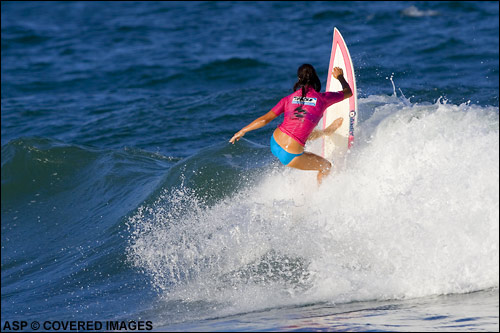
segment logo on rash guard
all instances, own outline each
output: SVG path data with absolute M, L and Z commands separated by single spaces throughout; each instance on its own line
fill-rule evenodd
M 299 96 L 295 96 L 293 99 L 292 104 L 298 104 L 312 106 L 316 106 L 317 100 L 317 98 L 303 97 Z
M 297 118 L 300 119 L 303 123 L 303 119 L 304 117 L 307 113 L 307 111 L 300 106 L 294 110 L 294 115 L 297 120 Z

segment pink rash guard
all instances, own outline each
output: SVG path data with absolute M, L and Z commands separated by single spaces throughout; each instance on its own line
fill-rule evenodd
M 277 105 L 272 110 L 277 116 L 284 112 L 284 121 L 279 127 L 280 130 L 304 146 L 309 136 L 322 117 L 326 108 L 335 103 L 342 101 L 344 97 L 343 91 L 333 92 L 318 93 L 313 88 L 307 87 L 306 97 L 302 100 L 302 89 L 299 89 L 293 93 L 281 99 Z

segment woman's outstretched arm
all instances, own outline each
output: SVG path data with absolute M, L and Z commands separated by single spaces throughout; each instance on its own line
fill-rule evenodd
M 263 127 L 277 117 L 277 116 L 273 111 L 269 111 L 269 112 L 253 121 L 253 122 L 243 128 L 232 137 L 229 141 L 233 144 L 246 134 L 247 132 Z

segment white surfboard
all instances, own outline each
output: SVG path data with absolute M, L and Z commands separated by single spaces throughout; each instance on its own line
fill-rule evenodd
M 357 123 L 357 95 L 355 78 L 353 64 L 347 47 L 342 36 L 338 30 L 334 28 L 333 40 L 327 80 L 326 91 L 341 91 L 342 87 L 339 81 L 333 77 L 332 72 L 334 67 L 339 67 L 343 69 L 344 77 L 350 86 L 353 93 L 351 97 L 333 105 L 328 108 L 323 115 L 322 128 L 325 129 L 336 119 L 342 116 L 343 120 L 342 126 L 332 135 L 323 139 L 322 156 L 329 160 L 335 160 L 342 163 L 345 159 L 346 154 L 353 144 L 355 135 L 354 129 Z

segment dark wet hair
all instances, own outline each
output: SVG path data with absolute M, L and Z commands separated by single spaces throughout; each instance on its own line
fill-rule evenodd
M 318 92 L 320 92 L 321 88 L 321 83 L 319 79 L 313 66 L 309 64 L 303 64 L 298 68 L 297 73 L 298 81 L 294 85 L 293 90 L 295 91 L 300 88 L 302 88 L 302 97 L 305 97 L 307 91 L 306 87 L 309 86 Z

